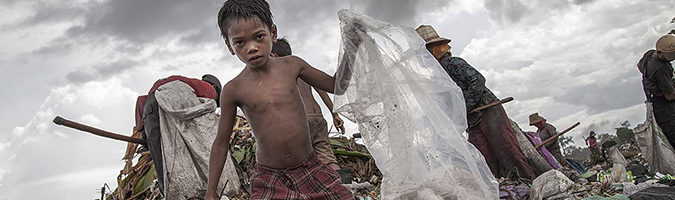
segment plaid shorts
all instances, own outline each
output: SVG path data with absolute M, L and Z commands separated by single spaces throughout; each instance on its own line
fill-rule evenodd
M 355 199 L 352 193 L 345 187 L 341 185 L 341 180 L 337 172 L 317 159 L 316 153 L 312 152 L 305 160 L 294 166 L 284 169 L 276 169 L 256 164 L 256 173 L 250 177 L 252 194 L 250 199 L 325 199 L 332 200 Z

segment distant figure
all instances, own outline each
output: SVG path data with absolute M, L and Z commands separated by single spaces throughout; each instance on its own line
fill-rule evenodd
M 532 180 L 536 177 L 531 166 L 528 163 L 522 151 L 511 126 L 507 115 L 501 104 L 493 106 L 479 112 L 467 113 L 474 109 L 500 100 L 485 86 L 485 79 L 482 74 L 463 59 L 458 57 L 453 57 L 450 51 L 449 39 L 441 38 L 431 25 L 421 25 L 416 30 L 419 35 L 426 41 L 427 50 L 435 57 L 446 72 L 452 79 L 462 90 L 466 105 L 468 132 L 469 136 L 468 140 L 472 144 L 479 150 L 484 157 L 491 171 L 495 177 L 507 177 L 509 171 L 516 167 L 520 176 Z
M 273 22 L 269 4 L 263 0 L 226 0 L 220 9 L 217 16 L 218 26 L 229 51 L 245 64 L 243 70 L 223 87 L 223 94 L 220 99 L 221 113 L 217 136 L 213 143 L 210 156 L 206 200 L 216 200 L 218 184 L 226 159 L 238 107 L 243 111 L 255 136 L 257 161 L 254 174 L 249 178 L 251 190 L 251 199 L 354 199 L 354 195 L 343 185 L 337 172 L 319 160 L 312 146 L 304 105 L 296 84 L 298 78 L 319 89 L 333 93 L 336 79 L 311 66 L 301 58 L 294 56 L 270 57 L 273 45 L 277 40 L 277 27 Z
M 600 156 L 601 154 L 597 144 L 597 138 L 595 137 L 595 133 L 594 131 L 590 131 L 589 136 L 588 138 L 585 138 L 585 141 L 590 150 L 592 155 Z
M 675 59 L 675 36 L 668 34 L 659 38 L 656 43 L 656 50 L 650 50 L 645 53 L 638 63 L 637 66 L 642 74 L 643 89 L 647 99 L 652 104 L 654 117 L 657 123 L 671 145 L 675 148 L 675 83 L 673 78 L 674 72 L 671 62 Z
M 533 113 L 529 117 L 530 126 L 534 126 L 538 128 L 537 133 L 541 138 L 543 142 L 550 138 L 557 134 L 556 128 L 552 125 L 546 122 L 546 120 L 537 113 Z M 565 158 L 561 153 L 558 139 L 554 139 L 554 140 L 544 145 L 560 164 L 565 167 L 569 165 Z
M 298 89 L 302 98 L 308 122 L 312 145 L 319 159 L 324 163 L 336 170 L 341 168 L 337 165 L 337 161 L 331 147 L 327 123 L 323 116 L 320 106 L 315 100 L 311 90 L 313 88 L 301 79 L 297 79 L 297 83 Z M 272 57 L 282 57 L 291 55 L 292 51 L 289 42 L 284 38 L 280 38 L 273 44 L 272 53 Z M 314 88 L 321 98 L 328 109 L 332 112 L 333 104 L 330 98 L 326 92 L 322 90 Z M 332 113 L 334 126 L 344 135 L 344 131 L 343 121 L 337 113 Z

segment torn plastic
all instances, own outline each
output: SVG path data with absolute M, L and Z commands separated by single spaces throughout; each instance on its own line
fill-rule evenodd
M 338 13 L 341 23 L 342 41 L 336 78 L 334 110 L 357 124 L 364 140 L 365 145 L 375 160 L 377 167 L 383 172 L 382 189 L 382 199 L 496 199 L 498 195 L 498 183 L 493 176 L 479 151 L 462 136 L 466 127 L 466 111 L 462 92 L 426 49 L 424 41 L 412 28 L 394 25 L 376 20 L 364 15 L 355 14 L 343 9 Z

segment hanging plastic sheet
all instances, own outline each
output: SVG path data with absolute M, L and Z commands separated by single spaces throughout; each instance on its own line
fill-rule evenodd
M 352 13 L 342 9 L 338 14 L 341 22 L 342 40 L 338 69 L 336 74 L 335 103 L 334 110 L 357 123 L 367 148 L 374 158 L 377 166 L 383 173 L 382 188 L 383 199 L 498 199 L 498 183 L 491 173 L 481 154 L 462 135 L 466 127 L 466 112 L 462 92 L 441 67 L 437 60 L 426 50 L 424 41 L 412 28 L 394 25 L 376 20 L 366 16 Z
M 655 119 L 653 114 L 653 110 L 651 102 L 646 102 L 646 112 L 647 114 L 645 122 L 636 126 L 633 130 L 636 135 L 639 147 L 644 156 L 646 161 L 651 165 L 651 169 L 656 172 L 675 174 L 675 152 L 673 148 L 669 143 Z

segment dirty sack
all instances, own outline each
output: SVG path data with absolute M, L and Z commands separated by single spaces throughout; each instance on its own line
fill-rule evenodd
M 182 199 L 203 198 L 205 194 L 208 174 L 208 163 L 211 146 L 216 136 L 218 121 L 215 111 L 217 103 L 211 99 L 194 96 L 194 90 L 187 84 L 181 81 L 173 81 L 159 87 L 155 94 L 160 110 L 160 124 L 164 165 L 164 185 L 166 197 L 178 197 Z M 217 193 L 236 193 L 240 188 L 239 179 L 229 155 L 219 181 Z
M 670 145 L 663 132 L 656 122 L 653 113 L 653 108 L 651 102 L 646 102 L 646 118 L 645 122 L 636 126 L 633 130 L 637 139 L 641 153 L 643 154 L 645 159 L 650 166 L 652 171 L 670 174 L 675 174 L 675 152 L 672 146 Z
M 358 125 L 366 147 L 373 157 L 378 168 L 383 174 L 381 193 L 383 199 L 498 199 L 498 183 L 493 176 L 479 151 L 461 135 L 467 127 L 465 105 L 462 92 L 426 49 L 424 40 L 411 28 L 379 21 L 364 15 L 356 14 L 343 9 L 338 14 L 340 20 L 342 40 L 336 75 L 334 110 Z
M 575 186 L 575 183 L 569 179 L 561 172 L 557 170 L 551 170 L 537 177 L 533 182 L 531 187 L 530 192 L 529 200 L 543 200 L 563 198 L 571 196 L 573 190 Z

